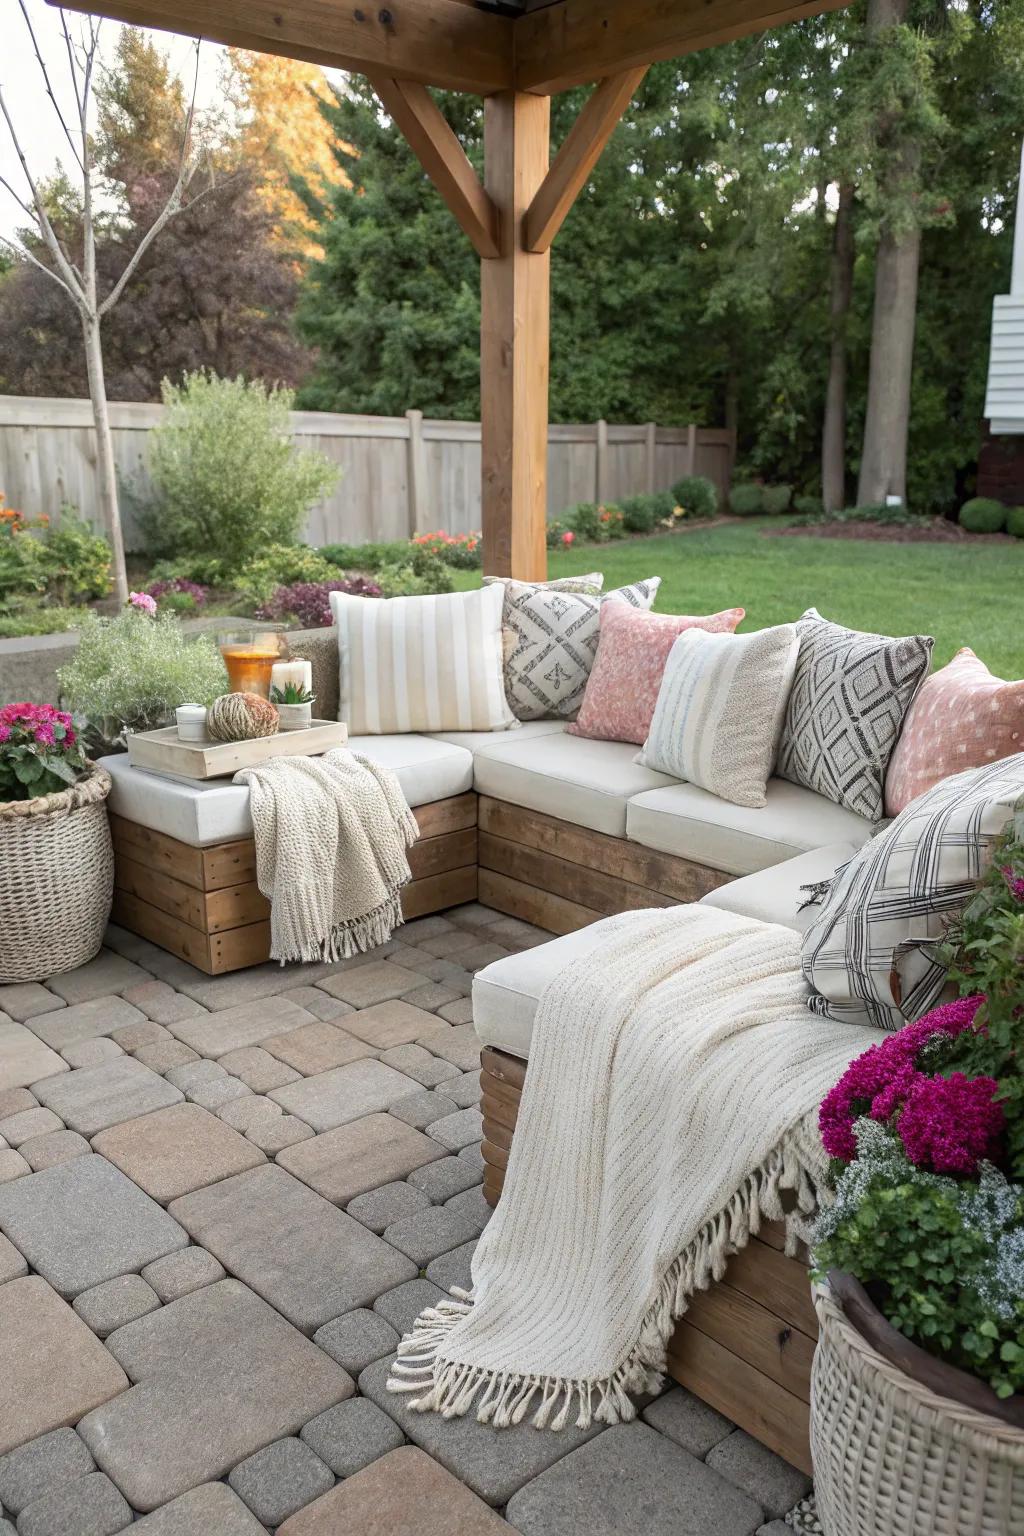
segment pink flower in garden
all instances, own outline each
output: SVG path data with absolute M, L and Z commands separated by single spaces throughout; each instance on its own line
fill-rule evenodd
M 575 536 L 572 531 L 566 531 L 561 536 L 561 542 L 566 546 L 571 546 L 574 541 Z
M 1017 901 L 1024 903 L 1024 877 L 1017 877 L 1011 866 L 1004 866 L 1001 871 L 1008 888 Z
M 157 602 L 149 593 L 133 591 L 129 595 L 129 604 L 153 616 L 157 611 Z
M 994 1157 L 1004 1124 L 1004 1110 L 994 1099 L 999 1085 L 993 1077 L 981 1076 L 971 1079 L 958 1072 L 947 1077 L 919 1075 L 911 1089 L 897 1121 L 897 1130 L 910 1160 L 919 1167 L 929 1168 L 939 1174 L 974 1175 L 980 1160 Z

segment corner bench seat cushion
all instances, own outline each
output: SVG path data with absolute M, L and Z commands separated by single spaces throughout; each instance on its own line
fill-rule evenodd
M 564 731 L 525 735 L 526 728 L 493 737 L 492 743 L 475 749 L 474 758 L 475 788 L 480 793 L 618 838 L 626 836 L 627 804 L 633 796 L 674 784 L 673 778 L 636 764 L 636 744 L 589 739 L 568 735 Z
M 172 779 L 130 766 L 126 753 L 101 759 L 113 778 L 109 804 L 111 812 L 192 846 L 200 847 L 252 837 L 253 828 L 249 811 L 249 789 L 233 785 L 229 779 L 206 782 Z M 473 788 L 473 757 L 465 748 L 418 735 L 350 737 L 349 747 L 394 771 L 412 808 L 463 793 Z
M 860 847 L 879 826 L 807 788 L 774 777 L 768 781 L 763 809 L 737 806 L 689 783 L 675 783 L 634 796 L 627 807 L 626 834 L 634 842 L 732 875 L 745 876 L 770 867 L 808 851 L 842 841 Z
M 475 755 L 496 746 L 517 745 L 538 736 L 564 733 L 566 723 L 560 720 L 545 719 L 520 723 L 506 731 L 469 732 L 463 731 L 445 731 L 424 733 L 432 740 L 463 747 Z
M 831 879 L 838 868 L 847 863 L 857 850 L 852 842 L 839 842 L 808 851 L 782 863 L 726 883 L 701 898 L 700 903 L 742 916 L 789 927 L 803 934 L 821 911 L 821 905 L 803 906 L 809 893 L 803 890 L 804 886 Z

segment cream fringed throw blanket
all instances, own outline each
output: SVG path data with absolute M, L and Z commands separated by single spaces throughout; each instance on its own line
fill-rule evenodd
M 248 784 L 256 847 L 258 888 L 271 902 L 271 957 L 282 961 L 337 960 L 385 943 L 402 920 L 400 892 L 411 876 L 406 851 L 419 832 L 394 773 L 347 749 L 338 749 L 319 757 L 279 758 L 235 774 L 233 782 Z
M 797 932 L 704 906 L 627 913 L 602 922 L 605 944 L 558 975 L 542 997 L 533 1032 L 529 1069 L 503 1195 L 474 1256 L 472 1298 L 445 1300 L 423 1314 L 401 1346 L 389 1387 L 416 1395 L 411 1405 L 453 1416 L 470 1412 L 500 1428 L 530 1418 L 539 1429 L 631 1419 L 635 1412 L 628 1394 L 653 1390 L 664 1367 L 666 1343 L 691 1294 L 722 1275 L 727 1258 L 747 1243 L 762 1219 L 783 1217 L 782 1191 L 792 1191 L 804 1219 L 815 1210 L 826 1162 L 816 1130 L 816 1106 L 853 1057 L 878 1037 L 876 1032 L 819 1019 L 806 1011 Z

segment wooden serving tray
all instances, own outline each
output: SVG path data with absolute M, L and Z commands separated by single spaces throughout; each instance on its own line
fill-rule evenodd
M 198 741 L 180 740 L 176 726 L 130 735 L 128 739 L 128 755 L 131 765 L 154 772 L 203 781 L 232 775 L 240 769 L 255 767 L 276 757 L 319 755 L 348 744 L 347 724 L 335 721 L 313 720 L 308 728 L 278 732 L 270 736 L 224 743 L 208 738 Z

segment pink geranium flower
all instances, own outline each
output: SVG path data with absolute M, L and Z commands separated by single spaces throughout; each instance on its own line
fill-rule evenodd
M 129 604 L 153 616 L 157 613 L 157 601 L 147 592 L 131 591 L 129 595 Z
M 911 1161 L 919 1167 L 931 1169 L 940 1174 L 971 1175 L 976 1174 L 979 1161 L 995 1157 L 1004 1124 L 1004 1111 L 994 1098 L 999 1086 L 994 1077 L 982 1076 L 971 1079 L 958 1072 L 947 1077 L 918 1075 L 910 1089 L 897 1121 L 897 1131 Z

